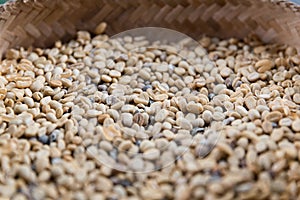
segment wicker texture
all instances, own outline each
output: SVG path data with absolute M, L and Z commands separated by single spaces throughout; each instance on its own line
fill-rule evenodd
M 20 0 L 15 2 L 10 3 L 0 6 L 0 56 L 4 53 L 7 48 L 14 47 L 23 46 L 27 47 L 32 45 L 43 47 L 51 45 L 56 40 L 65 40 L 70 38 L 75 35 L 77 30 L 87 30 L 92 31 L 100 22 L 105 21 L 109 24 L 107 34 L 113 34 L 135 27 L 150 26 L 156 26 L 174 29 L 187 34 L 195 38 L 202 34 L 224 38 L 229 37 L 236 37 L 241 38 L 251 34 L 257 34 L 264 42 L 272 42 L 283 43 L 295 46 L 300 48 L 300 7 L 287 1 L 263 0 L 146 0 L 63 0 Z

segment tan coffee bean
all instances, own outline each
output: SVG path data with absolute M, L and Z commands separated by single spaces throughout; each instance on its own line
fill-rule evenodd
M 59 80 L 51 80 L 49 84 L 50 84 L 51 87 L 61 87 L 62 86 L 62 82 Z
M 123 122 L 124 126 L 131 127 L 133 122 L 133 115 L 129 113 L 122 113 L 121 116 L 122 124 Z
M 276 129 L 274 130 L 273 130 L 271 135 L 271 139 L 276 142 L 280 141 L 284 135 L 284 133 L 282 129 Z
M 137 97 L 138 98 L 134 98 L 134 102 L 137 104 L 141 104 L 148 105 L 149 102 L 150 101 L 143 98 Z
M 155 116 L 155 121 L 162 122 L 163 122 L 168 115 L 169 113 L 170 112 L 164 109 L 160 110 Z
M 132 146 L 133 145 L 131 141 L 127 140 L 122 142 L 121 143 L 119 146 L 119 150 L 121 151 L 125 151 L 129 150 Z
M 278 72 L 273 75 L 273 80 L 277 82 L 281 82 L 285 80 L 285 76 L 282 72 Z
M 102 75 L 101 78 L 101 80 L 108 83 L 112 81 L 112 78 L 110 76 L 106 75 Z
M 166 64 L 159 64 L 158 66 L 157 64 L 156 71 L 161 72 L 167 72 L 169 70 L 169 66 Z
M 139 75 L 142 79 L 146 80 L 150 80 L 151 77 L 150 73 L 145 69 L 143 69 L 139 71 Z
M 271 133 L 273 129 L 272 124 L 270 121 L 264 121 L 262 124 L 263 131 L 267 133 Z
M 112 70 L 109 72 L 109 76 L 114 78 L 118 78 L 121 77 L 121 73 L 120 72 L 115 70 Z
M 255 67 L 259 73 L 263 73 L 267 71 L 271 70 L 274 65 L 275 64 L 271 61 L 267 59 L 265 59 L 258 61 L 255 65 Z
M 133 122 L 138 124 L 140 126 L 144 125 L 147 120 L 143 115 L 143 114 L 140 113 L 136 113 L 133 117 Z
M 226 67 L 222 68 L 222 70 L 220 72 L 221 76 L 225 78 L 229 76 L 231 76 L 229 75 L 233 72 L 232 71 L 230 68 Z
M 143 153 L 143 158 L 147 160 L 156 160 L 158 159 L 160 155 L 160 151 L 158 149 L 152 148 L 147 150 Z
M 255 109 L 257 101 L 254 97 L 255 96 L 248 96 L 250 97 L 246 97 L 245 102 L 245 104 L 249 110 L 251 109 Z
M 155 143 L 154 143 L 151 141 L 147 140 L 143 140 L 140 145 L 140 148 L 142 152 L 144 152 L 150 149 L 155 148 Z
M 267 146 L 265 142 L 263 141 L 258 142 L 255 146 L 255 147 L 258 153 L 260 153 L 266 150 L 267 148 Z
M 282 117 L 282 113 L 278 111 L 273 111 L 269 113 L 265 116 L 265 120 L 272 122 L 278 122 Z
M 299 132 L 300 130 L 300 119 L 299 118 L 297 119 L 296 120 L 292 122 L 292 129 L 297 132 Z
M 186 72 L 187 71 L 183 68 L 179 67 L 175 67 L 174 72 L 180 76 L 184 75 Z
M 184 118 L 179 118 L 176 120 L 176 124 L 182 128 L 186 130 L 191 130 L 192 129 L 192 125 L 189 121 Z
M 203 107 L 200 103 L 190 102 L 186 105 L 186 107 L 187 111 L 191 113 L 198 114 L 199 114 L 203 111 Z
M 163 101 L 167 99 L 168 99 L 168 95 L 166 94 L 159 94 L 157 95 L 156 95 L 152 98 L 156 101 Z
M 7 91 L 7 89 L 5 88 L 0 88 L 0 100 L 2 100 L 6 97 Z
M 282 118 L 281 120 L 280 118 L 279 125 L 282 126 L 291 126 L 292 124 L 292 120 L 289 118 Z
M 236 110 L 241 116 L 247 116 L 248 114 L 248 112 L 246 108 L 242 106 L 238 106 L 237 105 Z
M 23 80 L 25 81 L 19 80 L 21 81 L 16 81 L 16 87 L 22 89 L 27 88 L 31 86 L 32 82 L 31 80 Z
M 16 106 L 15 104 L 15 109 L 14 109 L 16 113 L 20 113 L 24 112 L 28 110 L 28 105 L 26 104 L 17 104 Z
M 293 100 L 295 103 L 300 104 L 300 94 L 298 93 L 297 93 L 293 95 Z
M 252 82 L 257 81 L 259 79 L 260 75 L 260 74 L 256 72 L 251 72 L 253 73 L 250 73 L 247 77 L 248 80 Z
M 40 91 L 44 86 L 45 80 L 46 82 L 45 77 L 41 76 L 38 76 L 32 84 L 30 88 L 30 89 L 34 92 Z
M 95 34 L 99 35 L 103 33 L 103 31 L 104 33 L 107 26 L 107 23 L 103 22 L 102 22 L 96 27 L 94 33 L 95 31 Z
M 260 118 L 260 114 L 259 111 L 258 111 L 255 109 L 250 109 L 248 113 L 249 119 L 253 121 L 253 120 L 258 119 Z
M 115 138 L 118 137 L 122 136 L 121 135 L 120 131 L 116 129 L 114 125 L 112 124 L 107 127 L 103 127 L 102 130 L 103 135 L 106 140 L 111 141 Z M 108 117 L 107 119 L 109 119 Z

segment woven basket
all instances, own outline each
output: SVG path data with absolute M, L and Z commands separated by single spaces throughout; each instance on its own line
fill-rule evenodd
M 65 40 L 69 39 L 75 35 L 77 30 L 87 30 L 92 31 L 100 22 L 105 21 L 109 24 L 107 33 L 111 35 L 122 31 L 136 27 L 149 26 L 155 26 L 164 27 L 180 31 L 192 37 L 196 38 L 203 34 L 224 38 L 233 37 L 241 38 L 251 34 L 256 34 L 259 38 L 265 42 L 273 42 L 287 44 L 300 48 L 300 7 L 288 1 L 282 0 L 137 0 L 43 0 L 17 0 L 0 6 L 0 57 L 9 48 L 22 46 L 26 47 L 33 46 L 45 47 L 50 45 L 57 40 Z

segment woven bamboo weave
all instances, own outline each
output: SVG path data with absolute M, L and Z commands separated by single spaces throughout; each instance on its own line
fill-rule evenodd
M 224 38 L 233 37 L 241 38 L 251 34 L 257 34 L 264 42 L 271 42 L 282 43 L 294 46 L 300 48 L 300 6 L 294 4 L 288 1 L 280 0 L 121 0 L 21 0 L 17 0 L 0 6 L 0 57 L 9 48 L 22 46 L 26 47 L 33 46 L 45 47 L 50 45 L 57 40 L 65 40 L 69 39 L 75 35 L 77 30 L 87 30 L 92 31 L 100 22 L 104 21 L 109 24 L 107 33 L 111 35 L 122 31 L 136 27 L 151 26 L 156 26 L 174 29 L 196 38 L 203 34 Z

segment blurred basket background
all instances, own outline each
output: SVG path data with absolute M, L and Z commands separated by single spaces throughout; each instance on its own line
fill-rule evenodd
M 285 0 L 209 0 L 165 0 L 161 1 L 155 0 L 142 0 L 138 1 L 126 0 L 122 1 L 114 0 L 111 1 L 101 0 L 14 0 L 0 5 L 0 57 L 8 48 L 24 46 L 24 47 L 35 46 L 43 47 L 51 45 L 57 40 L 62 40 L 66 41 L 74 36 L 78 30 L 84 30 L 93 31 L 96 26 L 102 21 L 106 21 L 108 24 L 107 34 L 111 35 L 126 30 L 137 27 L 150 26 L 155 26 L 173 29 L 187 34 L 196 39 L 202 34 L 224 38 L 234 37 L 242 38 L 250 34 L 258 35 L 264 42 L 271 42 L 287 44 L 300 48 L 300 6 L 289 1 Z M 298 4 L 300 0 L 294 0 Z

